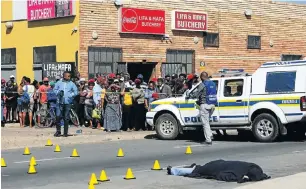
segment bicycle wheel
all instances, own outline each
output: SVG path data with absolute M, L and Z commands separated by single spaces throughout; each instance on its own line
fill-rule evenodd
M 51 127 L 54 126 L 52 125 L 56 123 L 56 119 L 55 112 L 51 110 L 48 110 L 46 116 L 44 124 L 44 127 Z
M 36 113 L 37 112 L 33 113 L 33 125 L 37 126 L 37 114 Z
M 79 125 L 79 120 L 77 115 L 73 109 L 70 110 L 70 116 L 69 114 L 70 118 L 70 119 L 73 124 L 73 125 L 78 127 Z

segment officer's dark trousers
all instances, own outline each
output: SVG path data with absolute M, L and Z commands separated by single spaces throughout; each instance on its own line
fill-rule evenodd
M 71 104 L 59 104 L 61 105 L 57 105 L 56 112 L 57 121 L 56 128 L 58 133 L 61 133 L 61 120 L 63 117 L 64 121 L 64 135 L 67 135 L 68 133 L 68 129 L 70 118 L 70 114 Z

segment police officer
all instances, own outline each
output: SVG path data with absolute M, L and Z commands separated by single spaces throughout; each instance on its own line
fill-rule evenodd
M 197 102 L 200 107 L 200 113 L 201 119 L 203 126 L 204 135 L 206 140 L 205 143 L 209 145 L 212 145 L 212 132 L 210 126 L 210 122 L 209 124 L 210 117 L 213 113 L 215 108 L 215 104 L 217 104 L 217 95 L 216 86 L 214 82 L 210 80 L 208 75 L 207 72 L 202 72 L 200 76 L 202 83 L 203 84 L 198 85 L 198 90 L 197 90 L 193 93 L 189 95 L 187 95 L 187 98 L 190 98 L 192 95 L 192 98 L 197 98 L 198 100 Z

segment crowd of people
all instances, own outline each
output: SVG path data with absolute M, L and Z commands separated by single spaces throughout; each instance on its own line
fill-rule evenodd
M 147 84 L 143 79 L 143 75 L 139 74 L 133 82 L 128 74 L 120 73 L 115 74 L 113 73 L 106 75 L 96 74 L 95 78 L 87 80 L 78 76 L 71 78 L 70 72 L 65 72 L 62 78 L 58 77 L 55 81 L 50 81 L 46 78 L 39 82 L 35 80 L 32 83 L 30 78 L 24 76 L 19 85 L 15 82 L 15 78 L 12 74 L 9 81 L 1 80 L 1 100 L 2 110 L 2 126 L 6 122 L 10 123 L 15 122 L 19 122 L 21 128 L 28 124 L 30 128 L 36 124 L 38 125 L 43 124 L 46 113 L 49 108 L 54 108 L 57 119 L 57 131 L 54 136 L 59 136 L 61 133 L 61 121 L 64 117 L 64 135 L 68 135 L 69 112 L 73 107 L 79 118 L 79 125 L 91 128 L 104 130 L 108 132 L 117 131 L 129 131 L 150 130 L 155 128 L 148 128 L 145 119 L 145 115 L 150 103 L 155 100 L 182 95 L 186 90 L 199 82 L 199 75 L 195 74 L 179 74 L 167 75 L 163 78 L 152 78 Z M 37 116 L 36 122 L 33 124 L 33 115 Z

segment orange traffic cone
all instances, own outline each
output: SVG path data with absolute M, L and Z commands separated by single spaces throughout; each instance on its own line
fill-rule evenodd
M 95 173 L 92 173 L 90 180 L 88 184 L 91 185 L 89 184 L 95 185 L 99 184 L 96 177 Z
M 36 166 L 37 165 L 36 160 L 34 156 L 32 156 L 30 160 L 29 166 L 34 165 L 32 166 Z
M 188 154 L 192 154 L 192 151 L 190 146 L 187 146 L 185 154 L 190 155 Z
M 160 166 L 159 162 L 157 161 L 159 160 L 155 160 L 155 161 L 152 168 L 150 169 L 153 170 L 163 170 Z
M 126 174 L 127 175 L 123 178 L 126 180 L 136 179 L 136 177 L 134 176 L 131 168 L 128 168 Z
M 118 152 L 117 157 L 124 157 L 124 153 L 122 149 L 123 148 L 119 148 Z
M 25 147 L 23 155 L 30 155 L 31 154 L 29 148 L 27 147 Z
M 105 171 L 103 170 L 102 169 L 99 180 L 97 181 L 103 182 L 110 181 L 110 179 L 108 179 L 108 178 Z
M 75 149 L 74 149 L 71 156 L 69 157 L 80 157 L 78 154 L 77 150 Z
M 58 145 L 56 145 L 54 152 L 61 152 L 60 146 Z
M 1 167 L 7 167 L 6 163 L 4 159 L 5 158 L 1 158 Z
M 95 189 L 95 188 L 94 184 L 89 184 L 88 187 L 88 189 Z
M 29 168 L 28 172 L 26 173 L 31 174 L 36 174 L 37 173 L 34 165 L 30 165 Z
M 50 139 L 48 139 L 47 142 L 48 143 L 44 146 L 53 146 L 53 145 Z

